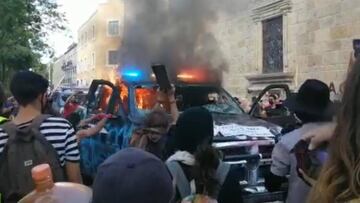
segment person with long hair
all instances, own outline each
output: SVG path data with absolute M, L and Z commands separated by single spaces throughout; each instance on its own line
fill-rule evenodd
M 144 122 L 142 126 L 134 131 L 130 142 L 130 146 L 142 149 L 153 154 L 161 159 L 165 159 L 166 136 L 170 126 L 171 122 L 170 116 L 162 109 L 155 109 L 147 115 Z
M 315 203 L 319 202 L 323 203 L 360 201 L 360 176 L 360 101 L 360 60 L 358 59 L 349 70 L 346 81 L 345 80 L 343 91 L 342 105 L 339 113 L 338 114 L 336 127 L 332 136 L 322 136 L 324 137 L 323 141 L 329 140 L 329 157 L 320 174 L 321 174 L 314 187 L 309 198 L 309 203 Z M 331 126 L 327 128 L 331 130 Z
M 194 198 L 202 197 L 206 196 L 218 201 L 220 203 L 229 203 L 242 202 L 241 195 L 241 188 L 239 184 L 240 176 L 239 171 L 227 164 L 221 161 L 219 152 L 211 146 L 214 133 L 213 118 L 209 111 L 201 107 L 195 107 L 187 110 L 181 114 L 176 124 L 174 141 L 176 152 L 168 159 L 166 163 L 176 184 L 176 203 L 190 196 L 194 196 Z

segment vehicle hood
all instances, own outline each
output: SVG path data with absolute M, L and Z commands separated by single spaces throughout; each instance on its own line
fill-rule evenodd
M 241 127 L 263 127 L 267 129 L 275 136 L 279 135 L 281 131 L 281 127 L 272 123 L 259 119 L 251 117 L 247 114 L 224 114 L 212 113 L 213 117 L 215 126 L 215 128 L 221 126 L 232 125 L 235 129 L 238 125 L 239 129 Z M 228 137 L 229 135 L 224 134 L 222 135 L 216 135 L 214 136 L 219 136 Z

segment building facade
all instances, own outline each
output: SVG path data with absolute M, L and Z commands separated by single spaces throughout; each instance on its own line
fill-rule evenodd
M 64 70 L 63 72 L 62 67 L 63 63 L 62 56 L 55 58 L 51 61 L 49 65 L 50 71 L 50 76 L 51 82 L 54 87 L 57 86 L 61 85 L 62 81 L 63 82 L 65 75 Z
M 268 84 L 287 84 L 295 91 L 307 78 L 314 78 L 322 80 L 327 83 L 333 82 L 338 90 L 346 75 L 351 51 L 353 39 L 360 38 L 360 5 L 358 0 L 242 0 L 237 12 L 222 13 L 216 24 L 212 26 L 217 39 L 229 65 L 229 70 L 224 73 L 224 87 L 237 96 L 248 96 L 255 95 Z
M 118 0 L 108 0 L 108 1 L 99 5 L 96 11 L 78 30 L 78 52 L 77 59 L 78 63 L 77 82 L 78 86 L 88 87 L 93 79 L 105 79 L 110 80 L 114 69 L 119 65 L 119 56 L 118 51 L 121 45 L 123 30 L 124 7 L 122 1 Z
M 64 78 L 61 84 L 62 84 L 62 86 L 70 87 L 74 87 L 77 86 L 77 82 L 76 78 L 77 72 L 77 44 L 75 43 L 73 44 L 72 44 L 61 58 L 62 60 L 62 67 L 61 65 L 62 70 L 64 73 Z
M 76 76 L 77 74 L 77 43 L 72 43 L 74 44 L 70 45 L 66 52 L 57 58 L 54 59 L 50 64 L 50 75 L 51 81 L 54 86 L 58 86 L 73 87 L 77 86 Z

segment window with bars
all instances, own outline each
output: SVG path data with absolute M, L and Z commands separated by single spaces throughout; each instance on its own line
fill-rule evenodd
M 273 18 L 263 21 L 263 73 L 274 73 L 283 72 L 283 16 Z
M 115 20 L 116 21 L 109 21 L 108 26 L 108 35 L 111 36 L 119 36 L 120 32 L 119 27 L 119 21 Z

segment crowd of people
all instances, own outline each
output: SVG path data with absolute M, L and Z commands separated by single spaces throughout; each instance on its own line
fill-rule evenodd
M 97 175 L 92 186 L 94 203 L 108 203 L 117 202 L 138 203 L 143 202 L 160 203 L 183 202 L 206 202 L 235 203 L 242 202 L 242 189 L 240 185 L 241 171 L 236 167 L 222 161 L 222 154 L 212 146 L 214 131 L 214 121 L 210 112 L 204 107 L 193 107 L 180 114 L 176 105 L 176 100 L 173 90 L 166 92 L 158 91 L 157 104 L 152 112 L 148 114 L 142 125 L 134 130 L 130 143 L 131 147 L 120 151 L 111 156 L 99 167 Z M 297 128 L 285 133 L 273 149 L 271 169 L 266 177 L 265 185 L 268 191 L 278 191 L 287 182 L 287 203 L 352 202 L 360 202 L 360 111 L 360 61 L 352 57 L 348 74 L 341 92 L 342 97 L 340 107 L 336 108 L 331 100 L 333 90 L 322 81 L 311 79 L 304 82 L 297 93 L 281 103 L 294 113 L 301 124 Z M 47 163 L 51 166 L 54 180 L 83 183 L 79 164 L 80 158 L 78 142 L 85 137 L 94 136 L 104 127 L 109 115 L 95 115 L 87 119 L 83 119 L 81 108 L 73 97 L 68 98 L 63 118 L 49 110 L 48 94 L 49 82 L 38 74 L 28 71 L 15 73 L 9 86 L 12 98 L 6 99 L 4 88 L 0 88 L 1 123 L 0 130 L 0 191 L 3 202 L 16 202 L 33 189 L 31 168 L 39 164 Z M 279 96 L 273 93 L 269 98 L 269 103 L 264 109 L 269 110 L 277 108 Z M 325 149 L 325 158 L 315 165 L 313 161 L 319 159 L 313 151 Z M 312 158 L 309 165 L 308 161 L 303 162 L 304 154 Z M 165 111 L 165 104 L 170 107 L 170 114 Z M 95 122 L 91 127 L 84 127 Z M 300 148 L 305 144 L 306 148 Z

